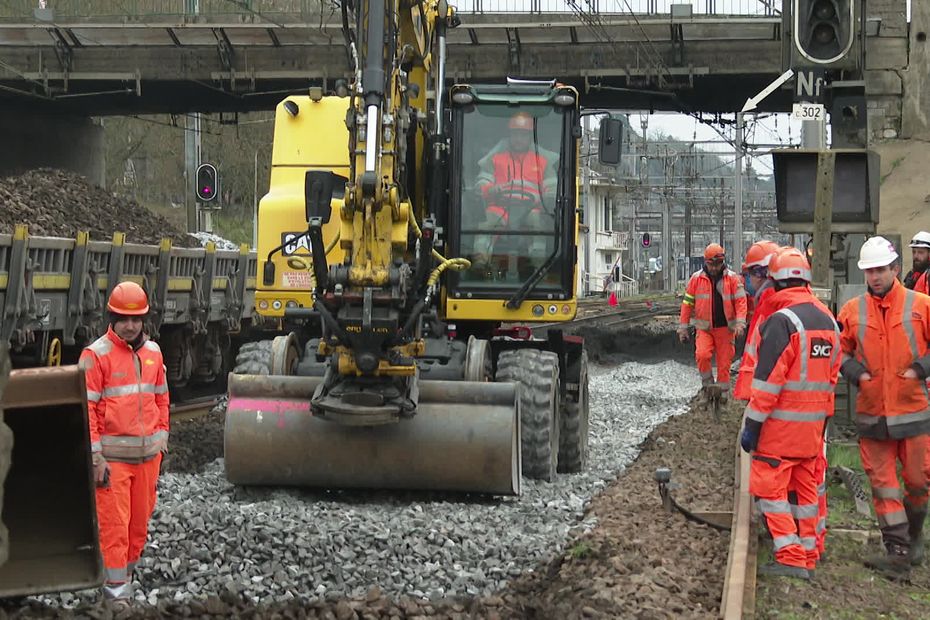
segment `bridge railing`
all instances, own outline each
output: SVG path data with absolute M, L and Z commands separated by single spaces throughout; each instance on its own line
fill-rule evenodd
M 246 22 L 299 22 L 315 16 L 318 21 L 321 14 L 329 14 L 332 10 L 329 0 L 43 0 L 0 0 L 0 20 L 8 22 L 16 20 L 36 20 L 41 14 L 46 21 L 50 16 L 55 22 L 80 21 L 111 22 L 118 21 L 195 21 L 199 20 Z
M 780 15 L 782 0 L 458 0 L 452 2 L 461 13 L 474 14 L 495 14 L 499 13 L 522 14 L 566 14 L 582 12 L 609 15 L 635 14 L 640 15 L 666 15 L 690 8 L 692 15 L 761 16 L 773 16 Z
M 29 21 L 44 19 L 57 22 L 80 21 L 108 22 L 119 21 L 216 21 L 294 23 L 330 15 L 336 9 L 330 0 L 0 0 L 0 21 Z M 582 12 L 609 16 L 626 14 L 647 15 L 667 15 L 689 10 L 693 15 L 740 16 L 779 16 L 783 0 L 450 0 L 462 14 L 570 14 Z

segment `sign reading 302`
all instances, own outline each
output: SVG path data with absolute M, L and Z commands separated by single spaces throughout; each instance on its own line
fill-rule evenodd
M 795 119 L 811 121 L 825 121 L 825 105 L 818 103 L 799 102 L 801 103 L 794 103 L 792 109 L 792 115 Z

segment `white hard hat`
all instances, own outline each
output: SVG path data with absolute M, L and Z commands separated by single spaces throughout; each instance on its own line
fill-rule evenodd
M 858 266 L 861 270 L 886 266 L 892 264 L 899 257 L 892 243 L 883 237 L 879 236 L 868 238 L 861 248 L 859 257 Z
M 915 248 L 930 248 L 930 232 L 923 231 L 919 231 L 912 239 L 908 247 Z

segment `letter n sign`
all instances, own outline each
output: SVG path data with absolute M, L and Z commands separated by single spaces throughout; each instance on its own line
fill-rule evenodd
M 824 99 L 826 82 L 824 69 L 816 68 L 812 69 L 800 69 L 796 70 L 796 83 L 794 101 L 800 102 L 823 103 Z

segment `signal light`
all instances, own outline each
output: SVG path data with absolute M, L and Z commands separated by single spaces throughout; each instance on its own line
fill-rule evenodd
M 219 182 L 217 170 L 214 165 L 207 163 L 203 163 L 198 166 L 196 174 L 196 192 L 198 200 L 205 202 L 209 202 L 214 200 L 218 193 L 218 184 Z
M 794 0 L 794 44 L 803 61 L 823 66 L 841 63 L 849 56 L 855 42 L 857 27 L 856 0 Z

